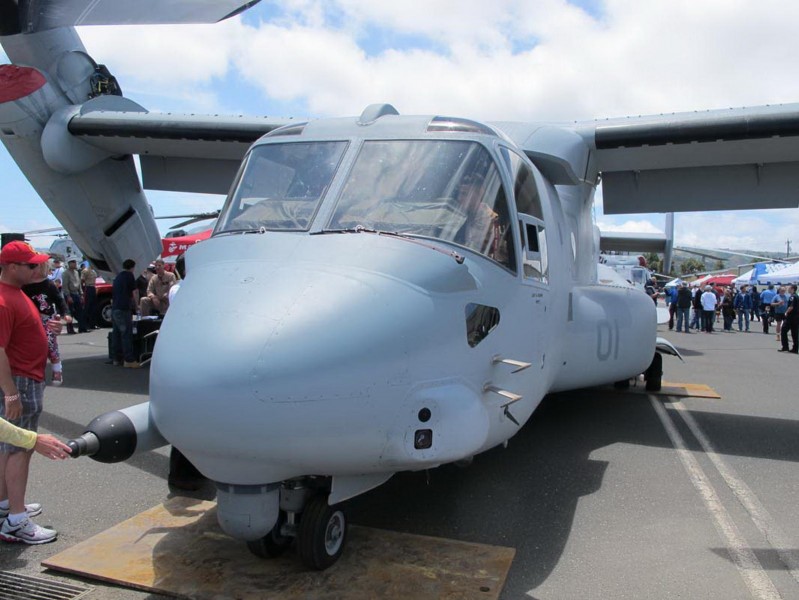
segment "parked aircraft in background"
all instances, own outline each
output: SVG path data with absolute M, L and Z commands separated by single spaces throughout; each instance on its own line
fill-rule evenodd
M 218 517 L 223 529 L 261 555 L 279 554 L 295 538 L 302 561 L 317 570 L 331 565 L 343 551 L 348 523 L 342 502 L 384 482 L 397 471 L 425 469 L 468 458 L 506 442 L 518 432 L 547 393 L 623 381 L 645 372 L 650 388 L 660 387 L 661 351 L 675 351 L 657 335 L 653 301 L 618 276 L 598 277 L 600 244 L 592 220 L 593 194 L 602 177 L 606 213 L 652 212 L 797 206 L 799 106 L 774 106 L 565 124 L 504 122 L 484 123 L 443 115 L 404 116 L 388 104 L 370 105 L 357 116 L 303 121 L 151 113 L 120 94 L 118 84 L 87 55 L 74 29 L 74 24 L 217 21 L 250 5 L 236 0 L 205 2 L 182 0 L 111 5 L 79 0 L 19 3 L 17 18 L 4 23 L 0 41 L 15 66 L 0 66 L 0 137 L 46 203 L 97 267 L 115 272 L 129 256 L 145 265 L 161 251 L 161 242 L 130 155 L 140 155 L 144 188 L 229 193 L 211 238 L 187 250 L 188 275 L 163 324 L 152 361 L 149 402 L 97 418 L 74 444 L 76 451 L 110 463 L 171 442 L 217 485 Z

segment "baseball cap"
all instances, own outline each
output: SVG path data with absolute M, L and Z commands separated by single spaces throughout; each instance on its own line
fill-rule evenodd
M 39 264 L 43 263 L 49 260 L 49 255 L 41 253 L 37 253 L 33 247 L 29 243 L 21 241 L 12 241 L 3 247 L 0 253 L 0 264 L 20 263 Z

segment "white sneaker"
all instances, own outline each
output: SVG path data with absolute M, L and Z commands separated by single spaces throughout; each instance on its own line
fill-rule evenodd
M 9 520 L 5 519 L 0 530 L 0 539 L 7 542 L 23 542 L 27 544 L 35 545 L 42 544 L 54 541 L 57 536 L 57 531 L 39 526 L 29 519 L 25 518 L 18 524 L 14 526 L 10 525 Z
M 38 503 L 32 503 L 30 504 L 26 504 L 25 506 L 28 518 L 34 517 L 42 513 L 42 505 Z M 0 519 L 4 519 L 8 517 L 10 509 L 6 509 L 0 508 Z

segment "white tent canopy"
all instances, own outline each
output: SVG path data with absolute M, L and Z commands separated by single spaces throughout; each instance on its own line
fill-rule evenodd
M 763 262 L 757 264 L 750 270 L 733 280 L 733 283 L 739 286 L 745 284 L 760 284 L 764 282 L 772 281 L 775 273 L 783 270 L 788 267 L 793 266 L 789 263 L 767 263 Z
M 757 282 L 760 284 L 766 284 L 770 283 L 775 284 L 786 284 L 799 282 L 799 263 L 794 263 L 776 271 L 769 273 L 762 273 L 757 278 Z

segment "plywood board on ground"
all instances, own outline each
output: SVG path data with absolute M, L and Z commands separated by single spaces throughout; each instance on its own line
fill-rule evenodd
M 217 524 L 215 503 L 175 496 L 166 502 L 115 526 L 44 561 L 43 565 L 52 569 L 152 592 L 201 600 L 215 598 L 259 599 L 330 598 L 406 598 L 485 599 L 498 598 L 515 553 L 515 549 L 351 526 L 347 548 L 339 562 L 324 572 L 307 572 L 292 552 L 279 559 L 260 559 L 250 554 L 245 544 L 226 536 Z

